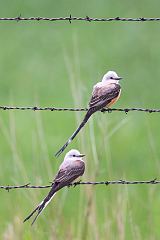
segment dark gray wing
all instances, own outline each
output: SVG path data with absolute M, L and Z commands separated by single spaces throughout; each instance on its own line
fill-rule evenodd
M 91 108 L 98 107 L 102 108 L 104 107 L 111 102 L 114 98 L 118 97 L 118 96 L 120 92 L 121 88 L 119 84 L 111 83 L 112 84 L 107 84 L 102 87 L 100 87 L 96 86 L 93 91 L 91 99 L 89 103 L 89 107 Z
M 60 169 L 53 182 L 62 187 L 65 186 L 66 186 L 73 182 L 74 180 L 80 176 L 82 176 L 85 170 L 85 164 L 84 162 L 80 160 L 77 160 L 68 165 L 64 168 Z

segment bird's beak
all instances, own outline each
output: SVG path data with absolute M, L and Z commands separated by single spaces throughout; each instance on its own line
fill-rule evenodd
M 77 157 L 84 157 L 86 155 L 84 154 L 81 154 L 77 155 Z
M 124 78 L 120 77 L 117 77 L 113 79 L 117 80 L 122 80 Z

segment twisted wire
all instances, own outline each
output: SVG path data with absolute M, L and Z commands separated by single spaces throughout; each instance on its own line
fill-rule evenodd
M 72 21 L 78 21 L 95 22 L 111 22 L 115 21 L 122 22 L 144 22 L 149 21 L 151 22 L 156 21 L 160 21 L 160 17 L 152 17 L 150 18 L 144 17 L 130 18 L 132 17 L 126 18 L 120 17 L 102 18 L 96 18 L 87 16 L 83 17 L 75 17 L 70 14 L 68 17 L 39 17 L 41 16 L 33 17 L 22 17 L 20 13 L 20 15 L 16 17 L 2 17 L 1 16 L 0 21 L 14 21 L 18 22 L 23 21 L 34 21 L 38 22 L 43 21 L 55 22 L 60 21 L 67 21 L 70 23 L 72 23 Z
M 53 107 L 45 107 L 29 106 L 25 107 L 15 106 L 0 106 L 0 110 L 19 110 L 26 111 L 24 110 L 41 111 L 86 111 L 89 109 L 87 108 L 65 108 L 59 107 L 61 108 Z M 159 113 L 160 111 L 160 109 L 144 108 L 136 108 L 132 107 L 134 108 L 114 108 L 102 109 L 101 112 L 108 112 L 110 113 L 116 111 L 123 112 L 127 113 L 131 111 L 145 112 L 152 113 Z
M 92 182 L 94 181 L 89 181 L 83 182 L 79 181 L 68 185 L 68 187 L 75 187 L 81 185 L 106 185 L 104 186 L 113 185 L 131 185 L 148 184 L 160 184 L 160 181 L 155 178 L 156 179 L 141 181 L 134 181 L 122 180 L 104 181 L 98 181 Z M 8 191 L 12 189 L 40 189 L 51 188 L 52 186 L 52 184 L 40 186 L 41 185 L 30 185 L 30 183 L 26 183 L 28 184 L 13 186 L 8 185 L 6 186 L 0 186 L 0 189 L 3 189 Z

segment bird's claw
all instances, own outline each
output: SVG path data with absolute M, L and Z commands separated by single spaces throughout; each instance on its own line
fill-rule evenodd
M 104 108 L 100 110 L 102 113 L 105 113 L 106 110 Z

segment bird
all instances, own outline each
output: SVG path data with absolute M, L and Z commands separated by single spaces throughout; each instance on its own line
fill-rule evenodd
M 89 108 L 83 120 L 79 126 L 67 141 L 54 156 L 58 157 L 72 141 L 84 126 L 92 115 L 94 113 L 97 111 L 102 110 L 102 112 L 104 108 L 108 108 L 115 104 L 118 99 L 119 99 L 121 92 L 121 87 L 118 81 L 122 79 L 122 77 L 119 77 L 115 71 L 109 71 L 103 76 L 102 80 L 95 85 L 94 85 L 91 98 L 89 102 Z
M 83 160 L 84 154 L 80 154 L 80 153 L 78 150 L 74 149 L 72 149 L 65 155 L 64 160 L 60 166 L 58 172 L 53 181 L 51 189 L 48 194 L 40 204 L 32 211 L 30 215 L 25 218 L 23 222 L 25 222 L 31 218 L 33 214 L 37 212 L 37 213 L 31 225 L 33 225 L 37 218 L 42 212 L 52 199 L 58 191 L 62 188 L 66 186 L 69 186 L 75 180 L 84 174 L 85 168 L 85 164 Z

